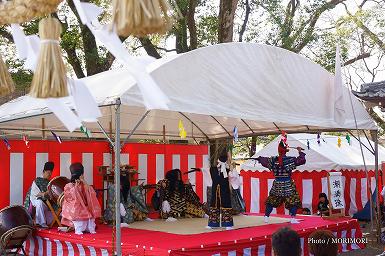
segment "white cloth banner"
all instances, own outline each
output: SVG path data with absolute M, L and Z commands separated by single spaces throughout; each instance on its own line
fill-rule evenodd
M 337 123 L 341 125 L 345 124 L 345 112 L 344 105 L 345 107 L 344 101 L 342 76 L 341 72 L 340 53 L 340 49 L 339 45 L 337 45 L 336 52 L 335 68 L 334 87 L 334 98 L 335 102 L 334 109 L 334 118 Z
M 72 95 L 74 99 L 74 104 L 77 114 L 77 115 L 74 114 L 69 106 L 64 102 L 68 99 L 64 98 L 46 99 L 46 103 L 49 109 L 54 113 L 70 132 L 81 126 L 81 121 L 88 122 L 96 122 L 101 115 L 101 113 L 96 102 L 88 88 L 79 80 L 68 78 L 68 82 L 72 85 Z M 40 49 L 40 38 L 36 35 L 26 36 L 20 25 L 11 23 L 12 33 L 16 46 L 18 54 L 20 59 L 26 60 L 25 67 L 34 71 L 37 63 Z
M 168 98 L 158 86 L 146 70 L 146 64 L 148 61 L 145 62 L 131 56 L 123 46 L 121 41 L 115 31 L 108 25 L 101 25 L 97 19 L 97 18 L 102 12 L 100 8 L 93 4 L 89 3 L 83 3 L 78 0 L 74 0 L 75 5 L 80 16 L 82 23 L 86 25 L 91 31 L 97 40 L 102 44 L 114 55 L 116 59 L 125 64 L 131 74 L 136 80 L 144 102 L 147 109 L 163 109 L 167 110 L 168 108 L 167 104 L 170 102 Z
M 342 173 L 340 172 L 331 172 L 329 178 L 330 197 L 330 201 L 333 209 L 344 209 L 345 207 L 344 194 L 344 185 L 342 181 Z

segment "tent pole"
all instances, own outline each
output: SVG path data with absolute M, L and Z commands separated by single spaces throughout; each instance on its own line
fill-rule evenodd
M 121 103 L 119 98 L 116 103 L 115 114 L 115 145 L 114 149 L 115 155 L 115 207 L 115 213 L 116 223 L 115 225 L 116 231 L 115 237 L 116 241 L 116 254 L 117 256 L 121 256 L 122 255 L 121 250 L 121 228 L 120 217 L 121 219 L 120 212 L 120 157 L 120 105 Z
M 349 130 L 348 129 L 348 133 L 354 138 L 358 141 L 359 141 L 360 145 L 364 146 L 368 151 L 374 155 L 375 153 L 375 151 L 370 149 L 364 144 L 363 143 L 362 141 Z M 370 143 L 368 139 L 369 145 Z
M 46 139 L 45 130 L 45 118 L 42 118 L 42 139 Z
M 190 118 L 182 112 L 179 112 L 182 116 L 192 123 L 192 125 L 196 127 L 206 138 L 208 141 L 209 139 L 208 135 L 204 132 L 203 131 L 195 122 L 193 122 L 191 118 Z
M 372 150 L 372 152 L 375 152 L 375 149 L 374 149 L 372 144 L 371 143 L 365 131 L 365 129 L 363 132 L 366 138 L 368 143 L 370 146 Z
M 114 144 L 111 138 L 107 133 L 99 121 L 97 121 L 97 123 L 99 127 L 103 133 L 106 137 L 108 141 L 109 141 L 111 146 L 114 147 Z
M 375 173 L 376 179 L 377 195 L 376 199 L 377 215 L 377 238 L 379 242 L 379 240 L 381 236 L 381 216 L 380 203 L 379 196 L 381 192 L 380 190 L 379 183 L 380 185 L 379 180 L 378 155 L 378 132 L 377 130 L 372 132 L 372 135 L 375 141 Z

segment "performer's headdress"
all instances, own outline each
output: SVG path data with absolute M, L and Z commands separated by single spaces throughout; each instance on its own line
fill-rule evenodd
M 82 174 L 83 176 L 84 170 L 84 168 L 82 164 L 80 163 L 74 163 L 70 165 L 71 178 L 71 182 L 75 182 L 75 180 L 79 179 Z
M 54 163 L 50 161 L 48 163 L 47 161 L 44 165 L 44 167 L 43 171 L 48 171 L 46 170 L 50 171 L 53 171 L 54 167 Z
M 283 165 L 283 156 L 285 156 L 288 151 L 287 136 L 287 135 L 283 130 L 282 132 L 281 139 L 278 146 L 278 161 L 281 166 Z
M 181 179 L 182 177 L 180 169 L 174 169 L 167 172 L 165 178 L 169 181 L 170 185 L 169 188 L 169 192 L 172 192 L 176 190 L 179 192 L 182 192 L 184 188 L 183 181 L 181 180 L 179 180 L 179 176 L 178 178 L 179 174 Z
M 228 159 L 227 153 L 223 153 L 219 158 L 219 161 L 225 163 L 229 160 Z

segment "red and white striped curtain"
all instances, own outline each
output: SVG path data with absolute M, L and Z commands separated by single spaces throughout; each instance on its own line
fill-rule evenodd
M 264 213 L 265 209 L 265 202 L 273 182 L 274 178 L 273 173 L 269 171 L 249 171 L 241 170 L 241 176 L 243 180 L 243 194 L 246 205 L 247 211 L 260 213 Z M 321 171 L 294 171 L 292 177 L 295 182 L 297 190 L 301 198 L 302 202 L 303 208 L 309 208 L 313 214 L 317 211 L 317 205 L 319 201 L 319 194 L 322 192 L 328 194 L 327 179 L 327 174 L 329 171 L 323 170 Z M 369 191 L 367 188 L 367 182 L 365 170 L 343 170 L 342 172 L 344 185 L 345 213 L 351 215 L 360 210 L 362 210 L 369 198 Z M 375 174 L 373 170 L 368 172 L 370 187 L 371 185 L 372 193 L 376 187 Z M 273 213 L 284 214 L 289 212 L 282 206 L 273 210 Z
M 0 176 L 2 180 L 0 198 L 0 209 L 9 205 L 21 205 L 28 190 L 35 178 L 42 175 L 44 163 L 49 160 L 55 162 L 54 177 L 59 175 L 70 177 L 69 167 L 72 162 L 80 162 L 84 165 L 86 181 L 97 189 L 103 188 L 103 180 L 98 171 L 98 166 L 111 164 L 111 156 L 109 143 L 100 141 L 66 141 L 61 144 L 55 141 L 30 141 L 28 149 L 23 141 L 15 140 L 10 140 L 11 150 L 7 149 L 4 144 L 0 144 Z M 121 152 L 121 163 L 133 165 L 139 170 L 139 183 L 152 184 L 156 183 L 159 179 L 163 179 L 166 171 L 175 168 L 180 168 L 183 172 L 187 171 L 192 167 L 206 167 L 204 163 L 208 163 L 208 145 L 174 145 L 130 143 L 125 145 Z M 195 172 L 187 175 L 183 175 L 184 180 L 190 179 L 191 183 L 195 184 L 194 188 L 199 196 L 204 200 L 207 192 L 203 187 L 203 175 L 199 172 Z M 152 194 L 148 194 L 148 200 Z

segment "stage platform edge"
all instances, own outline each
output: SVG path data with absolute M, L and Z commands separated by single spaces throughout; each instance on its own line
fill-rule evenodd
M 299 219 L 303 219 L 300 224 L 290 224 L 286 223 L 266 225 L 241 229 L 208 233 L 189 235 L 178 235 L 164 232 L 122 228 L 122 249 L 123 255 L 142 256 L 185 255 L 214 256 L 234 256 L 245 255 L 271 256 L 271 236 L 279 227 L 289 226 L 298 232 L 301 238 L 302 251 L 304 256 L 309 256 L 308 237 L 313 231 L 319 229 L 329 229 L 339 240 L 339 251 L 344 252 L 364 248 L 365 246 L 358 220 L 347 218 L 341 218 L 337 220 L 327 220 L 314 216 L 298 216 Z M 58 255 L 62 256 L 71 255 L 76 256 L 80 255 L 105 256 L 112 256 L 112 228 L 104 225 L 98 225 L 97 235 L 87 234 L 79 236 L 72 233 L 60 233 L 54 229 L 48 230 L 37 230 L 34 234 L 25 244 L 25 248 L 28 255 L 45 255 L 50 256 Z M 271 215 L 279 217 L 290 217 L 286 215 Z

